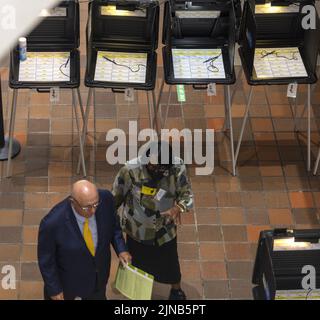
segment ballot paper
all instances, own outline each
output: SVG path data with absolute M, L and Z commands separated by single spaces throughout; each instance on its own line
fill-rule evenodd
M 23 61 L 20 61 L 19 76 L 19 81 L 24 82 L 61 82 L 70 81 L 70 52 L 27 52 L 27 60 Z
M 275 300 L 320 300 L 320 292 L 319 288 L 314 290 L 278 290 L 276 291 Z
M 255 14 L 263 14 L 290 13 L 298 13 L 300 8 L 299 3 L 286 6 L 272 6 L 270 1 L 270 3 L 263 4 L 259 4 L 255 5 Z
M 320 253 L 320 243 L 302 242 L 297 241 L 292 237 L 290 238 L 275 239 L 273 243 L 273 251 L 287 251 L 306 250 L 319 250 L 319 255 Z
M 187 19 L 185 18 L 192 19 L 214 19 L 219 17 L 221 12 L 213 10 L 214 11 L 193 11 L 195 10 L 189 11 L 183 10 L 179 10 L 175 12 L 176 16 L 177 17 L 181 19 Z
M 128 298 L 132 300 L 151 300 L 153 286 L 154 278 L 153 276 L 129 264 L 124 268 L 120 263 L 117 271 L 115 283 L 115 288 L 121 293 Z
M 97 55 L 97 60 L 94 80 L 97 81 L 109 82 L 130 83 L 146 83 L 147 59 L 147 53 L 137 53 L 119 52 L 99 51 Z
M 147 12 L 146 9 L 140 9 L 129 11 L 130 10 L 125 10 L 117 9 L 115 5 L 109 5 L 105 6 L 101 6 L 101 15 L 104 16 L 117 16 L 136 17 L 145 17 L 147 16 Z
M 221 79 L 226 77 L 224 68 L 223 57 L 221 49 L 172 49 L 173 64 L 174 72 L 174 77 L 177 79 Z
M 308 77 L 306 69 L 298 48 L 296 47 L 291 47 L 287 48 L 255 48 L 254 67 L 258 79 L 263 79 L 286 78 Z
M 67 8 L 57 7 L 55 8 L 49 9 L 45 9 L 41 10 L 40 15 L 40 17 L 66 17 L 67 15 Z

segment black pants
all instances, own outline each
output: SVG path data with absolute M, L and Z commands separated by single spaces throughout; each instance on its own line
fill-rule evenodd
M 93 293 L 90 297 L 86 298 L 81 299 L 83 300 L 107 300 L 105 290 L 106 292 L 105 288 L 104 290 L 100 290 Z M 44 290 L 44 300 L 51 300 L 51 299 L 47 293 L 45 289 Z M 68 300 L 75 300 L 73 299 L 65 299 Z

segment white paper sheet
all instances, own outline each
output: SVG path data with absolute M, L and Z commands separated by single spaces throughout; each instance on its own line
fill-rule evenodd
M 101 6 L 100 11 L 102 16 L 118 16 L 137 17 L 144 17 L 144 19 L 147 15 L 147 13 L 146 9 L 137 10 L 133 10 L 133 11 L 117 9 L 115 5 L 109 5 L 105 6 Z
M 309 290 L 311 291 L 303 290 L 277 290 L 276 293 L 275 300 L 320 300 L 320 289 L 315 289 L 317 290 Z
M 222 52 L 221 49 L 172 49 L 173 64 L 174 72 L 174 77 L 177 79 L 221 79 L 226 77 L 224 68 Z M 213 61 L 211 67 L 209 59 L 216 58 L 214 57 L 218 57 Z
M 286 6 L 271 6 L 271 3 L 269 3 L 265 4 L 255 5 L 255 13 L 258 14 L 267 14 L 286 13 L 298 13 L 299 11 L 299 4 L 293 4 Z
M 214 19 L 219 17 L 221 13 L 220 11 L 197 11 L 191 10 L 193 11 L 178 10 L 180 11 L 176 11 L 176 16 L 181 19 L 187 19 L 185 18 L 192 19 L 200 19 L 198 18 L 205 19 Z
M 146 83 L 147 57 L 147 53 L 135 53 L 119 52 L 99 51 L 97 56 L 97 60 L 94 80 L 97 81 L 109 82 L 132 83 Z
M 67 17 L 67 8 L 57 7 L 55 8 L 49 9 L 45 9 L 41 10 L 40 15 L 40 17 Z
M 27 61 L 20 61 L 19 77 L 19 81 L 24 82 L 61 82 L 70 81 L 70 52 L 27 52 Z
M 270 79 L 279 78 L 287 78 L 306 77 L 308 76 L 302 59 L 298 47 L 291 47 L 289 48 L 258 48 L 255 50 L 254 65 L 255 70 L 257 77 L 262 79 L 266 78 Z M 272 54 L 265 54 L 275 52 Z
M 273 251 L 288 251 L 307 250 L 318 250 L 320 254 L 320 243 L 302 242 L 295 241 L 294 237 L 290 238 L 275 239 L 273 245 Z

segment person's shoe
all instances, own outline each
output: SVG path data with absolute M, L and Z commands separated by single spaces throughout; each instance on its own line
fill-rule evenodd
M 183 290 L 181 289 L 171 289 L 170 293 L 169 300 L 186 300 L 186 296 Z

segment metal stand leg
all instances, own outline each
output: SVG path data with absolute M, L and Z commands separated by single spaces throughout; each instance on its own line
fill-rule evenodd
M 299 125 L 304 115 L 307 108 L 307 104 L 305 101 L 304 108 L 300 117 L 298 120 L 298 123 Z M 311 86 L 311 94 L 312 96 L 317 86 L 317 83 L 316 83 L 312 85 Z M 317 72 L 317 78 L 319 78 L 320 76 L 319 72 Z
M 170 84 L 169 89 L 169 93 L 167 102 L 166 106 L 166 110 L 165 117 L 163 121 L 162 127 L 164 128 L 166 124 L 168 116 L 169 108 L 170 108 L 170 104 L 172 92 L 172 87 Z
M 307 170 L 310 171 L 311 169 L 311 86 L 312 85 L 308 84 L 308 106 L 307 113 L 308 120 L 307 118 L 308 123 L 307 142 Z
M 84 176 L 86 176 L 86 169 L 84 155 L 82 138 L 80 126 L 80 122 L 79 121 L 77 108 L 76 99 L 76 93 L 74 88 L 72 91 L 72 103 L 74 111 L 76 123 L 78 134 L 80 149 L 80 154 L 82 167 Z
M 228 120 L 229 115 L 228 104 L 228 99 L 227 88 L 225 85 L 224 88 L 224 100 L 225 114 L 225 118 L 224 125 L 222 130 L 225 131 L 229 129 L 230 129 L 229 124 L 229 118 Z M 229 87 L 228 85 L 228 91 L 229 89 L 230 91 Z
M 294 121 L 294 132 L 298 132 L 297 125 L 298 125 L 297 118 L 297 105 L 298 95 L 298 91 L 296 97 L 297 98 L 291 98 L 291 99 L 288 97 L 288 101 L 290 106 L 291 111 Z M 292 106 L 291 100 L 292 99 L 294 100 L 294 106 Z M 304 111 L 303 112 L 304 114 Z
M 0 80 L 0 161 L 5 161 L 9 159 L 9 138 L 5 137 L 4 134 L 4 130 L 3 111 L 4 111 L 3 107 L 3 103 L 1 87 L 1 78 Z M 13 158 L 18 155 L 21 149 L 19 142 L 17 140 L 13 139 L 13 144 L 11 158 Z M 9 98 L 7 98 L 7 104 L 8 106 L 8 102 Z M 9 96 L 9 91 L 8 94 Z
M 155 128 L 158 133 L 160 133 L 159 129 L 158 120 L 156 115 L 157 103 L 155 92 L 156 91 L 152 90 L 152 97 L 153 111 L 154 115 L 153 119 L 156 119 L 153 121 L 153 125 L 155 125 Z M 160 118 L 162 118 L 161 112 L 161 108 L 159 111 L 160 111 Z
M 318 174 L 317 173 L 318 168 L 320 159 L 320 146 L 318 152 L 318 153 L 314 169 L 313 174 L 314 175 Z
M 251 86 L 250 90 L 247 104 L 244 117 L 242 124 L 242 125 L 239 138 L 235 155 L 235 159 L 234 160 L 236 164 L 238 157 L 242 140 L 245 127 L 248 118 L 249 110 L 250 106 L 253 92 L 253 86 Z
M 88 123 L 89 119 L 90 111 L 90 102 L 92 97 L 93 91 L 93 90 L 94 89 L 90 88 L 88 93 L 86 109 L 84 117 L 84 123 L 83 127 L 82 136 L 83 150 L 85 149 L 87 132 Z M 79 158 L 77 170 L 77 174 L 79 175 L 80 174 L 81 158 L 80 156 Z
M 230 92 L 230 86 L 227 86 L 226 95 L 227 101 L 226 99 L 227 108 L 227 112 L 228 116 L 227 117 L 229 121 L 230 135 L 231 156 L 232 158 L 232 172 L 233 176 L 236 176 L 236 167 L 234 149 L 234 139 L 233 132 L 232 113 L 231 97 Z
M 153 121 L 156 122 L 157 120 L 158 115 L 160 108 L 160 104 L 163 92 L 164 86 L 164 82 L 165 84 L 164 78 L 163 81 L 162 81 L 159 93 L 158 100 L 156 104 L 155 111 L 155 113 Z M 160 123 L 161 128 L 162 126 L 162 117 L 161 116 Z
M 13 138 L 14 132 L 15 123 L 16 111 L 17 105 L 18 91 L 17 89 L 14 89 L 13 94 L 12 105 L 10 121 L 9 130 L 9 146 L 8 157 L 6 177 L 8 178 L 12 175 L 10 175 L 11 167 L 11 160 L 13 153 L 14 150 L 16 154 L 17 148 L 18 148 L 20 152 L 20 144 L 19 147 L 14 142 Z
M 242 76 L 243 72 L 243 68 L 241 66 L 240 68 L 236 78 L 237 80 L 236 84 L 231 96 L 231 104 L 233 104 L 234 97 L 237 90 L 238 90 L 239 84 L 239 80 Z M 242 90 L 243 94 L 244 97 L 246 102 L 247 102 L 247 98 L 245 94 L 244 90 Z
M 150 102 L 149 91 L 146 91 L 147 100 L 148 108 L 149 121 L 150 127 L 151 128 L 153 129 L 153 121 L 151 111 L 151 106 Z
M 80 107 L 81 114 L 83 122 L 84 122 L 85 116 L 83 105 L 82 99 L 80 91 L 80 88 L 77 88 L 78 99 Z
M 95 183 L 96 181 L 96 157 L 98 144 L 96 136 L 97 131 L 96 128 L 97 125 L 96 120 L 97 119 L 96 114 L 96 90 L 97 89 L 93 88 L 93 105 L 94 123 L 94 133 L 93 138 L 94 136 L 93 143 L 94 151 L 93 155 L 94 171 L 94 177 L 93 179 Z

